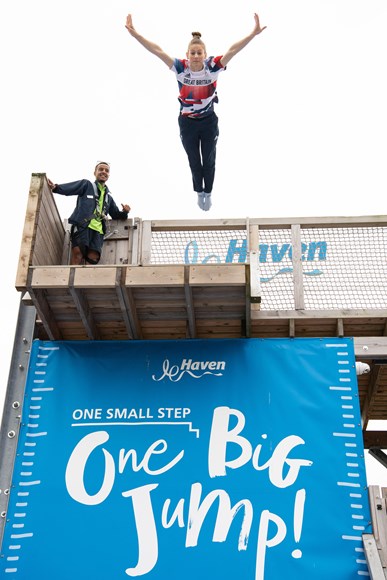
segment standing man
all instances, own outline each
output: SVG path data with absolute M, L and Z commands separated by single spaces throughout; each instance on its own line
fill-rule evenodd
M 105 221 L 108 214 L 114 219 L 127 219 L 130 208 L 128 204 L 122 204 L 122 211 L 118 208 L 113 199 L 106 184 L 110 173 L 110 164 L 101 161 L 97 163 L 94 172 L 95 179 L 94 183 L 86 179 L 59 185 L 48 179 L 48 184 L 53 193 L 69 196 L 74 195 L 78 196 L 76 207 L 68 220 L 71 225 L 71 240 L 72 248 L 70 265 L 80 265 L 85 262 L 94 265 L 99 263 L 106 229 Z

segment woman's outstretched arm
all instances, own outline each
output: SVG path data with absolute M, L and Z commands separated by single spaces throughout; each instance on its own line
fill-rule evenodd
M 241 40 L 233 44 L 228 50 L 222 57 L 221 62 L 222 66 L 226 66 L 234 56 L 244 48 L 252 39 L 263 31 L 267 26 L 261 27 L 259 20 L 258 14 L 255 13 L 254 16 L 255 21 L 255 25 L 253 31 L 247 36 Z
M 172 67 L 174 60 L 161 49 L 161 47 L 150 41 L 146 39 L 137 32 L 133 25 L 131 13 L 126 18 L 126 27 L 129 33 L 143 46 L 150 52 L 159 58 L 170 68 Z

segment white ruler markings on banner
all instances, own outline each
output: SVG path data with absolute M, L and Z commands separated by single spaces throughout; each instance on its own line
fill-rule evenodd
M 348 498 L 351 511 L 352 527 L 352 532 L 342 534 L 342 540 L 361 544 L 354 547 L 356 562 L 359 567 L 356 573 L 360 576 L 369 576 L 366 560 L 356 556 L 357 553 L 365 554 L 362 545 L 362 534 L 365 530 L 364 520 L 364 516 L 355 511 L 364 508 L 363 490 L 361 490 L 361 484 L 353 481 L 360 477 L 357 448 L 357 442 L 348 442 L 348 439 L 356 439 L 356 433 L 350 431 L 356 429 L 356 423 L 347 421 L 355 419 L 354 411 L 352 378 L 344 376 L 350 373 L 350 369 L 342 368 L 350 365 L 349 357 L 349 353 L 346 349 L 349 345 L 345 343 L 333 343 L 324 345 L 328 348 L 336 348 L 338 377 L 338 385 L 333 385 L 328 388 L 332 395 L 337 397 L 337 403 L 340 405 L 342 421 L 341 429 L 332 433 L 333 436 L 345 440 L 343 447 L 346 459 L 347 477 L 344 481 L 337 481 L 337 485 L 343 488 L 349 488 Z
M 31 403 L 28 409 L 29 414 L 27 419 L 39 420 L 41 415 L 34 413 L 41 409 L 44 404 L 44 399 L 43 394 L 53 392 L 54 388 L 44 386 L 45 382 L 45 378 L 33 379 L 33 385 L 40 385 L 32 387 L 32 393 L 42 393 L 38 396 L 34 395 L 29 398 Z M 36 455 L 37 442 L 28 440 L 32 438 L 41 438 L 46 436 L 48 432 L 43 430 L 36 432 L 30 430 L 41 429 L 40 422 L 28 422 L 25 426 L 27 429 L 26 436 L 27 440 L 23 443 L 26 448 L 35 448 L 34 451 L 23 451 L 22 458 L 32 458 Z M 19 488 L 32 487 L 42 484 L 40 479 L 30 479 L 26 480 L 23 478 L 33 478 L 33 474 L 34 461 L 22 461 L 19 475 L 20 479 L 18 484 Z M 29 531 L 21 531 L 25 527 L 25 523 L 13 523 L 12 527 L 14 531 L 10 534 L 10 540 L 24 540 L 33 537 L 33 532 Z M 14 504 L 16 509 L 25 508 L 25 511 L 15 511 L 12 516 L 18 521 L 28 517 L 28 501 L 18 501 Z M 50 351 L 59 350 L 59 347 L 47 347 L 39 346 L 39 352 L 36 358 L 48 358 L 49 354 L 41 354 L 40 351 Z M 23 543 L 11 543 L 8 547 L 8 551 L 22 550 Z M 18 490 L 16 495 L 25 499 L 29 498 L 30 492 Z M 20 556 L 8 555 L 5 561 L 17 563 Z M 5 568 L 5 573 L 10 574 L 15 574 L 18 570 L 17 566 Z M 34 370 L 34 376 L 45 377 L 46 371 L 38 370 Z M 39 367 L 47 366 L 47 362 L 36 362 L 34 366 Z M 24 470 L 27 466 L 31 469 L 28 471 Z M 20 533 L 15 533 L 18 528 Z M 41 404 L 34 404 L 39 401 Z

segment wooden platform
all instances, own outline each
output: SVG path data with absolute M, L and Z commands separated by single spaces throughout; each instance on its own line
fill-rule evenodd
M 104 246 L 103 264 L 96 266 L 68 266 L 69 238 L 43 174 L 34 174 L 32 178 L 16 283 L 17 289 L 22 292 L 24 302 L 37 308 L 36 338 L 56 340 L 117 340 L 223 338 L 327 337 L 355 337 L 356 359 L 370 364 L 371 372 L 358 377 L 360 402 L 363 418 L 365 443 L 367 447 L 387 448 L 387 432 L 368 432 L 367 427 L 369 420 L 387 420 L 387 299 L 383 280 L 375 285 L 381 307 L 368 307 L 375 303 L 374 296 L 367 296 L 362 307 L 307 309 L 304 293 L 307 289 L 303 269 L 303 228 L 354 228 L 355 232 L 370 226 L 372 235 L 380 228 L 387 228 L 387 216 L 352 218 L 294 218 L 287 220 L 211 220 L 196 222 L 143 222 L 137 218 L 122 223 L 111 222 L 109 237 Z M 239 229 L 246 231 L 245 250 L 249 259 L 242 263 L 213 263 L 178 264 L 174 263 L 156 264 L 152 236 L 156 232 L 167 232 L 166 243 L 172 252 L 176 232 L 233 231 Z M 288 229 L 291 246 L 292 284 L 291 288 L 293 309 L 261 308 L 261 298 L 265 295 L 260 286 L 260 259 L 257 251 L 260 231 L 271 229 Z M 354 290 L 362 284 L 349 278 Z M 277 287 L 277 293 L 281 296 L 281 287 Z M 241 253 L 241 242 L 236 249 Z M 381 256 L 379 262 L 387 261 Z

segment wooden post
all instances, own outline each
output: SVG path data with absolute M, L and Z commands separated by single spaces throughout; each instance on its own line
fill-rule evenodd
M 32 262 L 32 258 L 36 234 L 37 224 L 37 219 L 36 219 L 41 201 L 41 195 L 43 184 L 44 174 L 32 174 L 31 178 L 30 187 L 25 220 L 19 257 L 18 267 L 15 286 L 19 290 L 26 289 L 28 276 L 28 269 Z
M 303 276 L 301 243 L 301 237 L 300 235 L 301 229 L 299 224 L 293 224 L 291 228 L 292 256 L 293 272 L 294 294 L 294 305 L 296 310 L 301 310 L 305 308 L 304 301 Z
M 141 253 L 140 264 L 145 265 L 150 264 L 151 260 L 151 244 L 152 238 L 151 221 L 147 220 L 142 222 L 142 230 L 141 249 Z

